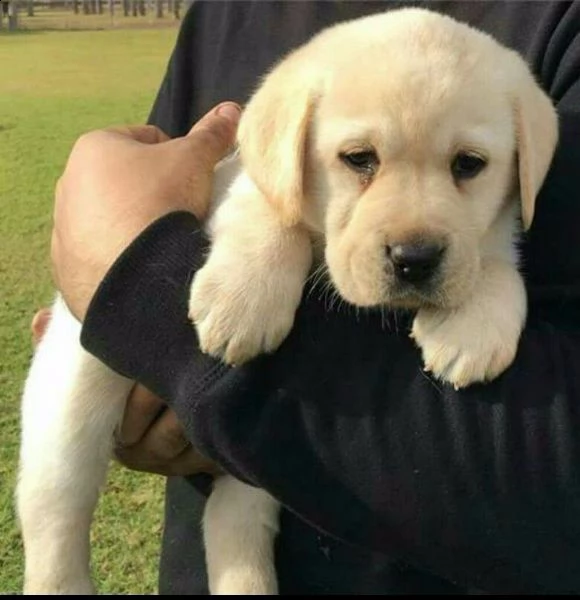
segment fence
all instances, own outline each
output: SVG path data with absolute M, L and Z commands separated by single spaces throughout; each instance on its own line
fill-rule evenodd
M 115 27 L 171 26 L 178 22 L 194 0 L 0 0 L 0 30 L 7 31 L 42 29 L 95 29 Z

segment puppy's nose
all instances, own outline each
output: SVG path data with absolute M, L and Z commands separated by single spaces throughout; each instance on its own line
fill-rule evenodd
M 407 244 L 400 244 L 392 246 L 387 246 L 387 255 L 393 264 L 395 273 L 398 278 L 403 281 L 414 284 L 424 283 L 434 275 L 442 260 L 445 250 L 443 246 L 433 243 L 411 243 Z

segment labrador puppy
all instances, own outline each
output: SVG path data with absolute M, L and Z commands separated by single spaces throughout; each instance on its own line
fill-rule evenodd
M 452 19 L 423 9 L 400 9 L 344 23 L 325 30 L 281 60 L 265 77 L 244 110 L 238 133 L 239 153 L 217 170 L 213 210 L 206 227 L 212 243 L 206 263 L 192 281 L 189 314 L 203 350 L 235 366 L 278 347 L 290 331 L 309 273 L 323 268 L 340 298 L 357 307 L 414 310 L 412 335 L 432 376 L 457 388 L 491 380 L 504 371 L 513 360 L 527 313 L 525 286 L 518 269 L 517 236 L 532 224 L 536 196 L 548 171 L 557 142 L 557 116 L 549 97 L 541 90 L 522 58 L 484 34 Z M 53 320 L 35 354 L 24 390 L 21 455 L 17 501 L 26 557 L 25 594 L 90 594 L 89 527 L 111 454 L 111 442 L 132 384 L 87 354 L 78 343 L 80 327 L 57 296 Z M 211 594 L 277 594 L 273 547 L 278 524 L 278 505 L 269 495 L 225 475 L 216 479 L 203 522 Z

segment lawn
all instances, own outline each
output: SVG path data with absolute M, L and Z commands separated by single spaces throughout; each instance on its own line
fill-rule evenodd
M 0 594 L 20 592 L 22 577 L 22 550 L 14 517 L 13 494 L 19 438 L 19 398 L 31 352 L 29 322 L 35 309 L 52 299 L 48 253 L 54 183 L 63 168 L 70 148 L 77 136 L 87 130 L 113 124 L 143 122 L 146 118 L 166 66 L 177 31 L 173 28 L 128 30 L 28 32 L 0 36 L 0 239 Z M 156 594 L 157 563 L 162 522 L 163 482 L 159 477 L 130 472 L 113 465 L 105 494 L 99 506 L 93 533 L 95 578 L 100 592 L 110 594 Z

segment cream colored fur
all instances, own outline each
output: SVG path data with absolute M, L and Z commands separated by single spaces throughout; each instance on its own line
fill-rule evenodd
M 495 378 L 512 363 L 528 308 L 516 252 L 519 212 L 525 229 L 531 226 L 536 196 L 548 170 L 557 140 L 557 117 L 548 97 L 540 90 L 522 59 L 485 35 L 455 21 L 423 10 L 403 9 L 331 27 L 288 56 L 268 74 L 245 109 L 239 129 L 239 156 L 218 169 L 214 210 L 207 227 L 213 243 L 206 265 L 197 273 L 191 288 L 190 314 L 204 351 L 237 365 L 263 352 L 273 352 L 291 330 L 306 278 L 313 267 L 325 264 L 331 281 L 345 301 L 361 307 L 403 307 L 417 311 L 412 333 L 429 371 L 458 388 Z M 111 440 L 131 384 L 83 351 L 79 344 L 79 327 L 58 297 L 52 322 L 36 352 L 25 387 L 22 410 L 22 442 L 17 504 L 26 554 L 25 593 L 91 594 L 89 529 L 111 453 Z M 210 587 L 212 594 L 276 594 L 277 586 L 272 547 L 278 526 L 278 505 L 269 495 L 226 476 L 217 480 L 203 519 Z M 445 241 L 447 249 L 438 285 L 427 292 L 398 288 L 384 247 L 418 237 Z M 476 151 L 489 163 L 477 177 L 459 183 L 450 175 L 450 164 L 457 151 Z M 345 166 L 338 154 L 372 147 L 381 161 L 372 174 L 364 177 Z

